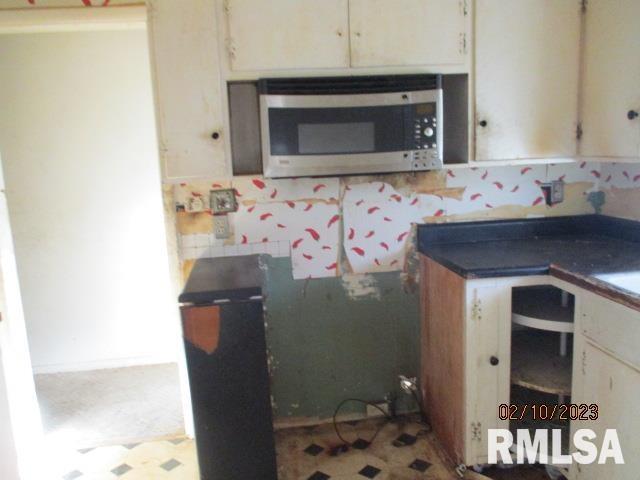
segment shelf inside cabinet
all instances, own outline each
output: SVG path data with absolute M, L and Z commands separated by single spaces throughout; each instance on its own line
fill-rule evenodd
M 542 286 L 540 287 L 530 287 L 514 289 L 512 303 L 512 319 L 513 323 L 535 329 L 564 333 L 574 333 L 574 304 L 573 297 L 567 293 L 565 307 L 562 300 L 563 292 L 555 287 Z
M 538 330 L 527 330 L 529 331 L 514 332 L 512 340 L 511 371 L 511 380 L 512 384 L 539 391 L 557 395 L 570 395 L 571 388 L 572 355 L 569 351 L 565 357 L 559 355 L 558 338 L 556 334 Z

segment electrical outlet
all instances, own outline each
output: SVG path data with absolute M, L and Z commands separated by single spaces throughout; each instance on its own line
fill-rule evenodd
M 556 180 L 548 183 L 542 184 L 541 187 L 545 195 L 546 204 L 550 206 L 560 203 L 564 201 L 564 182 L 560 180 Z
M 229 220 L 227 215 L 214 215 L 213 218 L 213 228 L 214 234 L 217 239 L 226 239 L 230 237 L 230 229 Z

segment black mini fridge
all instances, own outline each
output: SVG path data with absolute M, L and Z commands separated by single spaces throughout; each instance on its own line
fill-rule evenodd
M 201 291 L 197 296 L 189 295 L 190 282 L 192 294 L 194 283 L 191 277 L 180 299 L 184 339 L 193 409 L 197 450 L 201 480 L 277 480 L 277 473 L 263 312 L 262 297 L 252 290 L 225 291 L 224 303 L 216 304 L 215 294 L 208 304 Z M 216 266 L 208 262 L 194 268 L 194 273 L 203 277 L 202 270 Z M 217 277 L 225 270 L 214 267 Z

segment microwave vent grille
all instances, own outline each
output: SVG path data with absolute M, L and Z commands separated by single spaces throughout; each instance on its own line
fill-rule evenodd
M 361 76 L 339 77 L 297 78 L 280 78 L 260 79 L 259 84 L 259 91 L 261 95 L 321 95 L 379 93 L 404 92 L 441 89 L 441 75 L 420 74 L 422 75 Z

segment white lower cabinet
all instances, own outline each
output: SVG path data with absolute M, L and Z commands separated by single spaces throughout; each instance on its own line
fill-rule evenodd
M 509 402 L 510 382 L 511 288 L 495 279 L 465 281 L 466 309 L 465 338 L 467 357 L 465 372 L 467 425 L 465 438 L 466 464 L 485 464 L 488 460 L 488 429 L 509 428 L 509 422 L 498 418 L 498 405 Z
M 522 327 L 512 326 L 513 288 L 541 285 L 553 286 L 574 296 L 573 351 L 569 344 L 568 353 L 573 355 L 568 368 L 572 370 L 570 385 L 570 397 L 563 393 L 563 403 L 597 405 L 598 418 L 594 420 L 571 420 L 570 425 L 571 439 L 578 428 L 593 429 L 597 436 L 594 442 L 600 455 L 605 430 L 615 428 L 626 464 L 618 466 L 611 458 L 604 464 L 579 465 L 575 462 L 568 466 L 570 480 L 640 480 L 640 319 L 640 312 L 549 276 L 478 279 L 466 279 L 425 256 L 421 260 L 422 304 L 422 359 L 421 385 L 424 407 L 436 435 L 447 454 L 456 464 L 481 465 L 488 463 L 488 430 L 496 428 L 507 429 L 510 421 L 499 419 L 499 405 L 518 403 L 512 396 L 511 381 L 519 384 L 512 375 L 512 331 Z M 575 452 L 575 446 L 569 441 L 569 452 Z M 537 428 L 557 428 L 548 423 Z M 542 350 L 532 355 L 546 355 Z M 558 369 L 560 365 L 548 367 Z
M 615 429 L 625 463 L 621 465 L 615 463 L 609 458 L 605 464 L 582 465 L 573 463 L 569 473 L 572 480 L 637 480 L 640 476 L 640 358 L 637 351 L 640 340 L 640 312 L 631 309 L 585 291 L 581 299 L 579 321 L 581 333 L 576 339 L 573 404 L 597 404 L 598 420 L 573 421 L 572 426 L 573 434 L 578 429 L 592 429 L 597 436 L 594 442 L 600 452 L 606 429 Z M 628 347 L 635 343 L 635 348 Z

